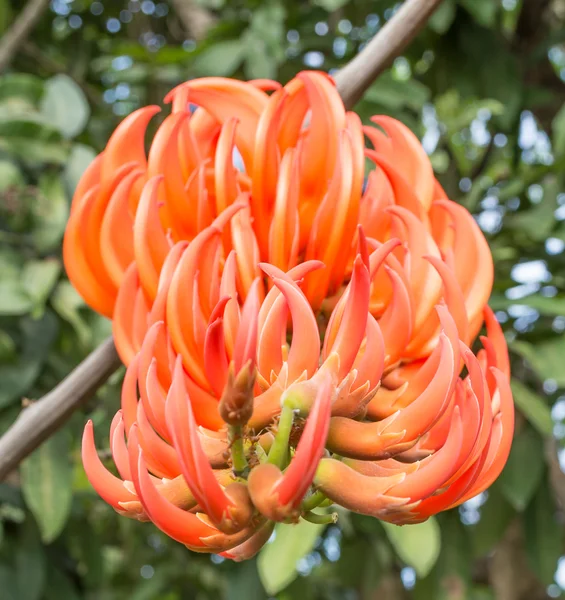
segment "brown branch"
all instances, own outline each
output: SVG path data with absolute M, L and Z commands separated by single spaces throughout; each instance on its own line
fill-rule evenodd
M 29 0 L 29 1 L 8 30 L 5 32 L 0 40 L 0 72 L 4 71 L 13 59 L 21 45 L 25 40 L 48 6 L 50 0 Z
M 205 38 L 209 30 L 216 24 L 217 20 L 215 16 L 208 10 L 200 6 L 192 0 L 170 0 L 180 21 L 186 33 L 191 36 L 194 40 L 199 41 Z
M 0 481 L 51 434 L 63 425 L 74 411 L 94 393 L 120 365 L 112 339 L 110 338 L 86 359 L 60 384 L 48 394 L 23 411 L 18 419 L 0 439 Z M 424 25 L 426 19 L 442 0 L 407 0 L 400 10 L 358 56 L 336 76 L 338 88 L 346 106 L 351 106 L 363 93 L 396 54 L 401 51 Z
M 407 46 L 424 26 L 431 15 L 443 0 L 406 0 L 397 12 L 357 56 L 338 72 L 336 79 L 338 89 L 346 107 L 351 108 L 360 100 L 364 93 L 371 84 Z
M 113 339 L 110 337 L 73 370 L 64 380 L 49 393 L 23 410 L 9 429 L 0 439 L 0 482 L 4 479 L 21 461 L 64 424 L 75 410 L 96 392 L 96 391 L 121 364 L 115 349 Z

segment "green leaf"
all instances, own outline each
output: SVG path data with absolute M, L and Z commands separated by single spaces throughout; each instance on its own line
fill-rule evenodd
M 553 176 L 549 176 L 545 178 L 543 186 L 543 200 L 528 210 L 522 211 L 509 215 L 506 223 L 507 227 L 518 230 L 522 235 L 525 234 L 533 240 L 540 242 L 544 241 L 550 235 L 555 223 L 555 211 L 557 207 L 557 196 L 561 189 L 561 182 L 559 178 Z M 533 222 L 537 225 L 534 227 L 530 226 Z
M 19 600 L 17 585 L 14 576 L 13 568 L 9 565 L 0 563 L 0 588 L 2 591 L 2 600 Z
M 96 156 L 96 152 L 90 147 L 83 144 L 75 144 L 72 148 L 65 169 L 64 175 L 67 192 L 72 196 L 81 177 L 84 172 Z
M 511 385 L 514 401 L 520 411 L 540 434 L 546 436 L 552 436 L 553 424 L 550 409 L 543 399 L 517 379 L 513 378 L 511 381 Z
M 296 566 L 298 561 L 312 551 L 318 538 L 326 526 L 314 524 L 301 520 L 295 525 L 277 524 L 275 528 L 275 539 L 261 550 L 258 559 L 258 570 L 261 581 L 268 594 L 275 595 L 291 583 L 297 576 Z
M 326 11 L 331 12 L 335 11 L 341 8 L 347 4 L 349 0 L 315 0 L 315 4 L 325 9 Z
M 58 332 L 58 322 L 52 311 L 47 311 L 40 319 L 32 319 L 28 317 L 20 320 L 21 334 L 23 338 L 23 347 L 16 363 L 0 365 L 0 409 L 5 407 L 17 400 L 30 389 L 38 375 L 51 345 L 55 339 Z
M 553 583 L 558 560 L 563 553 L 562 527 L 557 515 L 557 511 L 547 478 L 538 489 L 536 495 L 526 511 L 524 517 L 525 548 L 528 561 L 532 569 L 542 583 L 547 586 Z
M 27 293 L 21 281 L 13 280 L 7 280 L 5 281 L 0 281 L 0 316 L 14 316 L 27 314 L 32 310 L 33 306 L 32 300 Z
M 44 600 L 80 600 L 80 597 L 69 577 L 57 568 L 50 565 L 48 570 L 47 579 L 47 584 L 45 592 Z
M 444 0 L 434 12 L 428 22 L 429 25 L 432 30 L 439 34 L 443 34 L 447 32 L 451 26 L 455 18 L 456 8 L 455 0 Z
M 376 549 L 376 539 L 361 537 L 353 531 L 353 537 L 344 537 L 340 543 L 341 552 L 340 559 L 336 562 L 323 562 L 319 569 L 321 578 L 330 579 L 343 586 L 360 589 L 360 597 L 370 597 L 370 592 L 376 589 L 383 574 L 383 568 Z M 340 516 L 340 529 L 343 521 Z M 377 535 L 382 535 L 382 529 Z
M 438 575 L 440 587 L 448 587 L 447 583 L 455 578 L 463 587 L 471 582 L 472 548 L 468 527 L 464 526 L 459 517 L 459 513 L 455 511 L 448 511 L 440 516 L 439 522 L 441 526 L 441 551 L 436 568 Z
M 259 578 L 256 561 L 249 560 L 238 565 L 237 568 L 230 572 L 227 578 L 227 590 L 225 600 L 240 600 L 246 598 L 257 600 L 265 599 L 265 594 Z
M 277 63 L 273 56 L 269 53 L 263 40 L 251 33 L 245 37 L 245 75 L 247 79 L 256 79 L 265 78 L 272 79 L 276 77 L 277 73 Z
M 364 100 L 371 102 L 384 107 L 390 110 L 400 109 L 405 107 L 418 112 L 429 99 L 430 95 L 430 91 L 428 87 L 412 79 L 403 81 L 394 78 L 390 69 L 379 77 L 370 87 L 364 96 Z
M 19 187 L 23 185 L 24 181 L 21 171 L 13 162 L 6 160 L 0 160 L 0 193 L 4 192 L 11 187 Z
M 508 502 L 518 511 L 524 510 L 534 495 L 543 475 L 545 463 L 542 438 L 531 428 L 527 428 L 515 436 L 508 460 L 499 478 L 501 489 Z
M 42 79 L 33 75 L 25 73 L 10 73 L 0 77 L 0 102 L 7 99 L 18 98 L 24 99 L 32 105 L 37 105 L 43 96 L 44 90 L 44 83 Z
M 204 76 L 227 76 L 232 75 L 244 59 L 245 51 L 245 47 L 241 40 L 225 40 L 227 41 L 218 42 L 207 48 L 195 57 L 192 66 L 197 73 Z
M 53 124 L 65 138 L 73 138 L 83 131 L 90 115 L 90 108 L 87 100 L 82 90 L 73 79 L 64 74 L 58 74 L 48 80 L 45 84 L 45 92 L 41 104 L 41 112 L 47 122 Z
M 22 463 L 22 491 L 27 505 L 35 516 L 39 526 L 43 542 L 47 544 L 56 539 L 63 529 L 70 513 L 72 497 L 72 468 L 69 460 L 70 452 L 70 439 L 67 431 L 63 430 L 58 432 L 41 445 L 33 454 Z
M 8 0 L 0 0 L 0 33 L 3 33 L 8 27 L 12 19 L 12 9 Z
M 446 33 L 453 23 L 457 9 L 455 4 L 455 0 L 444 0 L 432 14 L 427 24 L 437 33 L 442 34 Z
M 488 491 L 488 497 L 485 504 L 480 509 L 480 520 L 474 525 L 469 528 L 472 535 L 474 552 L 477 557 L 485 556 L 499 542 L 516 513 L 513 507 L 508 502 L 500 489 L 500 482 L 497 481 Z
M 57 164 L 62 164 L 66 161 L 67 155 L 67 151 L 65 147 L 58 142 L 44 141 L 38 138 L 33 141 L 32 136 L 23 137 L 15 136 L 3 136 L 0 131 L 0 148 L 12 154 L 22 160 L 27 164 L 35 165 L 36 163 Z
M 87 323 L 79 312 L 85 305 L 83 300 L 70 283 L 69 281 L 65 280 L 59 283 L 51 298 L 51 304 L 60 317 L 66 321 L 73 327 L 82 346 L 86 346 L 91 342 L 92 334 L 91 330 Z
M 130 600 L 152 600 L 156 598 L 161 598 L 164 591 L 167 587 L 167 579 L 169 574 L 162 570 L 157 572 L 149 579 L 142 579 L 131 592 L 131 595 L 128 596 Z
M 414 568 L 419 577 L 425 577 L 431 570 L 437 561 L 441 547 L 441 539 L 440 528 L 434 516 L 423 523 L 412 525 L 399 526 L 383 522 L 386 533 L 398 556 L 409 566 Z
M 511 300 L 500 294 L 493 294 L 489 301 L 489 306 L 494 310 L 506 310 L 511 306 L 527 306 L 538 311 L 543 315 L 556 316 L 565 316 L 565 297 L 561 296 L 548 297 L 536 294 L 518 300 Z
M 62 180 L 58 175 L 50 173 L 46 173 L 39 179 L 39 188 L 42 196 L 41 201 L 36 208 L 35 213 L 35 227 L 32 233 L 32 238 L 39 252 L 44 253 L 49 251 L 58 246 L 63 236 L 69 212 L 69 207 Z
M 105 576 L 104 569 L 103 545 L 104 539 L 97 530 L 81 520 L 79 524 L 80 535 L 73 535 L 74 529 L 77 525 L 77 521 L 72 521 L 69 527 L 71 534 L 65 538 L 70 546 L 72 555 L 83 567 L 81 570 L 81 577 L 88 588 L 95 588 L 101 585 Z M 76 480 L 79 472 L 89 485 L 88 481 L 86 478 L 82 464 L 77 461 L 74 467 L 74 480 L 73 488 L 76 495 L 77 491 Z M 85 487 L 82 489 L 90 492 L 92 488 Z
M 485 586 L 476 586 L 472 591 L 469 597 L 469 600 L 496 600 L 493 590 Z
M 31 517 L 28 513 L 25 523 L 19 527 L 17 544 L 14 549 L 15 555 L 16 576 L 18 585 L 19 594 L 18 596 L 19 600 L 38 600 L 42 597 L 46 578 L 46 571 L 45 556 L 37 526 Z
M 565 387 L 565 371 L 562 358 L 565 351 L 565 337 L 561 336 L 554 336 L 554 337 L 536 342 L 535 346 L 523 341 L 515 341 L 510 344 L 511 349 L 519 354 L 528 361 L 530 365 L 542 381 L 549 379 L 554 379 L 557 383 L 559 387 Z
M 553 149 L 556 154 L 561 155 L 565 153 L 565 103 L 557 113 L 553 119 L 552 124 L 553 140 L 552 138 Z
M 16 357 L 16 346 L 13 339 L 6 331 L 0 330 L 0 362 L 8 362 L 14 360 Z
M 52 258 L 41 260 L 37 260 L 29 261 L 25 266 L 22 272 L 22 283 L 26 292 L 31 299 L 35 307 L 43 307 L 59 276 L 61 269 L 61 265 L 58 259 Z
M 461 5 L 473 16 L 477 23 L 486 27 L 492 27 L 496 21 L 496 17 L 499 7 L 498 3 L 491 0 L 460 0 Z

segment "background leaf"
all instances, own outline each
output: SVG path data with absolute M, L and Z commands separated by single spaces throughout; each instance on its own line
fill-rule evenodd
M 201 52 L 195 59 L 192 66 L 197 73 L 204 74 L 211 76 L 230 76 L 241 63 L 244 57 L 245 48 L 240 40 L 231 40 L 217 43 Z
M 315 525 L 301 519 L 295 526 L 277 525 L 275 529 L 275 539 L 265 546 L 259 554 L 257 564 L 260 579 L 268 594 L 273 595 L 282 590 L 294 580 L 297 575 L 297 562 L 313 550 L 315 544 L 326 525 Z
M 69 459 L 70 438 L 67 431 L 62 430 L 51 437 L 27 458 L 22 464 L 22 490 L 26 503 L 34 515 L 38 523 L 43 541 L 49 543 L 56 539 L 61 532 L 66 522 L 70 512 L 72 497 L 72 469 Z
M 83 92 L 73 79 L 63 74 L 58 74 L 45 82 L 45 90 L 41 105 L 41 112 L 47 122 L 56 127 L 64 137 L 71 138 L 82 132 L 88 120 L 90 113 L 88 102 Z
M 535 493 L 543 475 L 544 467 L 543 440 L 533 430 L 528 428 L 521 432 L 515 437 L 508 461 L 500 477 L 501 489 L 509 503 L 518 511 L 524 510 Z M 529 473 L 527 477 L 522 476 L 525 472 Z
M 551 416 L 550 409 L 542 398 L 523 384 L 518 379 L 512 379 L 511 384 L 514 400 L 519 409 L 541 435 L 551 435 L 553 430 L 553 423 Z
M 425 522 L 408 526 L 398 526 L 384 522 L 383 523 L 387 536 L 401 559 L 408 565 L 414 568 L 419 577 L 425 577 L 434 566 L 439 555 L 441 546 L 441 538 L 440 529 L 436 519 L 432 517 Z
M 535 496 L 524 516 L 524 530 L 528 561 L 531 567 L 546 586 L 553 583 L 558 560 L 563 552 L 563 540 L 559 526 L 556 507 L 547 480 L 544 480 L 543 484 L 539 487 Z

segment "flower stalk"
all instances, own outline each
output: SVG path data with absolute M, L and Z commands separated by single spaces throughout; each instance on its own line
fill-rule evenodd
M 268 455 L 268 463 L 272 464 L 282 469 L 289 463 L 289 441 L 294 420 L 294 409 L 287 405 L 283 405 L 277 427 L 275 438 Z

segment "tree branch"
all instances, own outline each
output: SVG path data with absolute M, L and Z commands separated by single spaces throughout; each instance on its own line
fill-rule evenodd
M 4 479 L 22 460 L 65 423 L 76 409 L 95 393 L 96 391 L 121 364 L 115 349 L 113 339 L 110 337 L 73 370 L 64 380 L 49 393 L 23 410 L 9 429 L 0 439 L 0 482 Z
M 408 45 L 425 25 L 430 16 L 443 0 L 406 0 L 397 12 L 373 38 L 361 52 L 339 71 L 335 78 L 338 89 L 346 107 L 351 108 L 358 102 L 371 84 Z
M 65 423 L 73 412 L 95 392 L 120 365 L 112 339 L 109 338 L 74 370 L 66 379 L 48 394 L 23 411 L 11 428 L 0 439 L 0 481 L 48 437 Z M 362 52 L 340 71 L 336 78 L 338 89 L 346 106 L 351 107 L 397 54 L 403 50 L 425 24 L 426 20 L 442 0 L 407 0 L 399 11 L 373 39 Z
M 8 30 L 5 32 L 0 40 L 0 72 L 4 71 L 14 57 L 22 43 L 23 43 L 48 6 L 50 0 L 29 0 L 29 1 Z
M 199 41 L 205 38 L 208 32 L 217 21 L 216 17 L 209 11 L 202 7 L 197 5 L 193 0 L 170 0 L 180 21 L 186 33 L 191 36 L 194 40 Z

